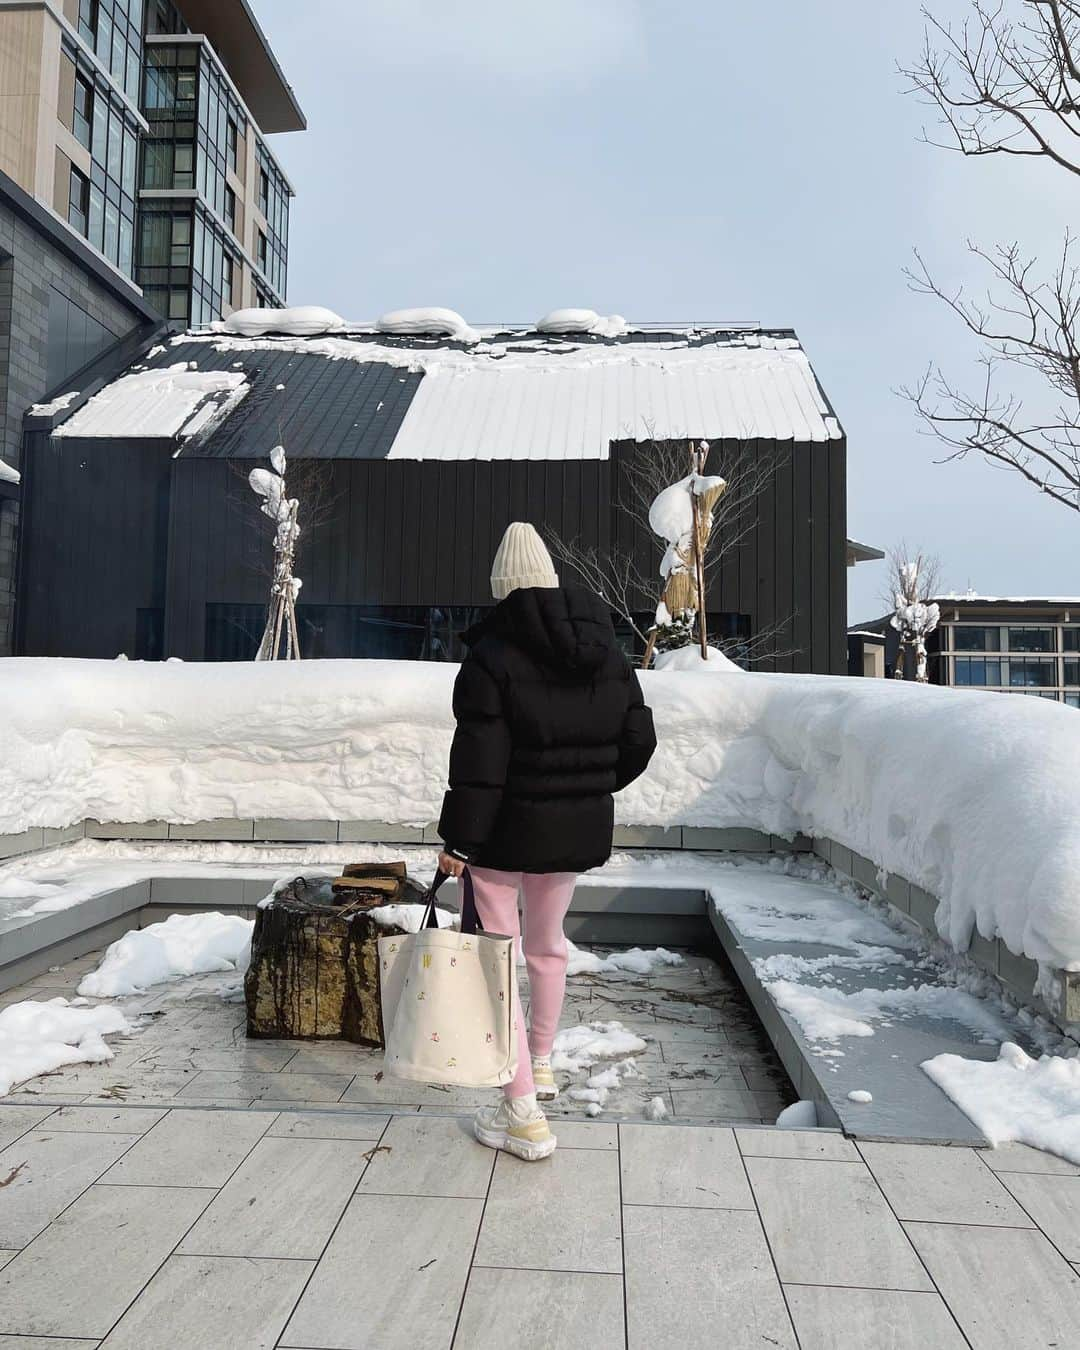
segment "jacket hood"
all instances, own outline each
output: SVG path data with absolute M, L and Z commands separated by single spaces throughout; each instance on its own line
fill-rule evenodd
M 496 635 L 521 647 L 543 664 L 568 674 L 588 677 L 599 668 L 617 643 L 608 606 L 596 594 L 576 586 L 517 588 L 497 604 L 491 613 L 463 634 L 463 641 L 471 647 L 486 635 Z

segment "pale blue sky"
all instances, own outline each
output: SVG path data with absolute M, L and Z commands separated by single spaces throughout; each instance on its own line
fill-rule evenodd
M 947 587 L 997 594 L 1080 594 L 1077 516 L 979 460 L 938 466 L 942 448 L 917 431 L 911 409 L 892 392 L 937 358 L 956 376 L 970 368 L 971 348 L 939 304 L 909 293 L 901 271 L 917 245 L 946 282 L 979 282 L 963 251 L 967 235 L 988 244 L 1015 236 L 1049 259 L 1057 248 L 1073 185 L 1039 163 L 962 159 L 919 143 L 920 127 L 932 114 L 904 92 L 894 64 L 915 54 L 922 33 L 916 5 L 843 0 L 741 6 L 712 0 L 358 0 L 255 0 L 257 13 L 307 114 L 309 131 L 272 140 L 294 184 L 289 291 L 291 303 L 322 303 L 354 320 L 410 305 L 447 305 L 474 322 L 529 321 L 555 306 L 580 305 L 642 321 L 752 319 L 796 328 L 849 436 L 849 533 L 884 549 L 901 540 L 941 555 Z M 885 564 L 865 564 L 851 572 L 851 621 L 880 614 Z M 936 12 L 963 14 L 964 0 L 940 0 Z

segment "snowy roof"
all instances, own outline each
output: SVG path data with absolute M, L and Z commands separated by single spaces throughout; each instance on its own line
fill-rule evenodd
M 174 362 L 164 367 L 136 370 L 107 385 L 54 431 L 56 435 L 91 438 L 108 437 L 186 438 L 208 428 L 215 416 L 224 415 L 248 392 L 244 372 L 206 371 L 190 368 L 188 362 Z M 52 408 L 63 404 L 63 400 L 55 400 Z
M 429 333 L 383 332 L 372 326 L 313 334 L 250 334 L 221 331 L 188 333 L 173 339 L 167 351 L 147 357 L 148 375 L 180 363 L 203 373 L 234 371 L 252 390 L 237 407 L 230 406 L 186 454 L 251 456 L 282 439 L 292 456 L 461 460 L 542 459 L 605 460 L 612 441 L 695 438 L 827 442 L 843 435 L 798 339 L 788 330 L 721 328 L 556 334 L 529 329 L 470 330 L 473 341 Z M 107 389 L 89 404 L 103 415 L 90 420 L 82 409 L 62 429 L 66 435 L 173 435 L 160 417 L 158 431 L 126 404 L 114 413 L 102 400 Z
M 935 600 L 940 604 L 958 605 L 966 603 L 978 605 L 1021 605 L 1052 606 L 1080 606 L 1080 597 L 1055 596 L 1033 597 L 1005 596 L 989 596 L 968 592 L 963 593 L 948 593 L 936 596 Z

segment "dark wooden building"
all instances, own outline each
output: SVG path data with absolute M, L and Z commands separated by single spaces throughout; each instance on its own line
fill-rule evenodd
M 841 673 L 846 671 L 845 437 L 793 332 L 752 329 L 635 330 L 614 338 L 513 331 L 490 333 L 478 347 L 437 337 L 393 337 L 364 330 L 308 337 L 189 333 L 155 348 L 113 378 L 81 391 L 65 407 L 29 418 L 25 433 L 23 542 L 19 568 L 17 642 L 22 655 L 246 660 L 253 654 L 264 620 L 271 544 L 245 476 L 280 442 L 289 456 L 289 488 L 302 498 L 299 617 L 305 656 L 457 658 L 456 633 L 490 603 L 489 565 L 505 524 L 517 518 L 585 544 L 626 549 L 658 584 L 638 598 L 644 614 L 657 603 L 661 543 L 616 506 L 628 460 L 652 442 L 704 438 L 711 442 L 709 470 L 721 472 L 737 456 L 767 467 L 752 505 L 750 527 L 717 567 L 708 591 L 711 632 L 751 647 L 762 632 L 776 633 L 757 668 Z

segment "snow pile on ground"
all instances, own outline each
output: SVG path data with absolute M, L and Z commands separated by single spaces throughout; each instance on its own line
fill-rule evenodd
M 706 657 L 702 657 L 699 644 L 689 644 L 682 647 L 658 652 L 654 657 L 653 668 L 659 671 L 686 671 L 691 673 L 710 674 L 744 673 L 742 669 L 717 648 L 708 646 Z
M 555 1071 L 577 1073 L 592 1066 L 599 1061 L 624 1059 L 647 1050 L 646 1041 L 629 1031 L 618 1020 L 578 1025 L 560 1031 L 556 1034 L 552 1056 L 552 1066 Z
M 684 965 L 684 957 L 663 948 L 647 950 L 637 948 L 614 952 L 604 957 L 590 951 L 583 950 L 567 939 L 568 955 L 567 977 L 583 974 L 595 974 L 600 975 L 626 972 L 645 976 L 652 975 L 659 967 Z
M 1 458 L 0 459 L 0 481 L 5 481 L 17 484 L 21 482 L 21 476 L 20 472 Z
M 401 335 L 430 335 L 445 336 L 471 345 L 480 341 L 480 334 L 470 327 L 460 314 L 450 309 L 435 307 L 419 307 L 392 311 L 380 316 L 375 325 L 378 332 Z
M 119 1010 L 110 1006 L 88 1007 L 57 998 L 46 1002 L 29 1000 L 0 1008 L 0 1097 L 7 1095 L 15 1085 L 67 1065 L 84 1062 L 96 1063 L 113 1059 L 113 1052 L 103 1040 L 104 1035 L 131 1031 L 132 1026 Z
M 997 1061 L 980 1061 L 945 1053 L 923 1063 L 921 1067 L 995 1146 L 1012 1141 L 1047 1150 L 1080 1165 L 1080 1058 L 1045 1055 L 1035 1060 L 1014 1043 L 1001 1044 Z
M 816 1104 L 812 1100 L 800 1099 L 782 1110 L 777 1117 L 775 1124 L 777 1128 L 796 1130 L 814 1128 L 818 1125 Z
M 975 925 L 985 937 L 1000 936 L 1011 950 L 1058 967 L 1080 970 L 1080 719 L 1074 710 L 1040 699 L 880 680 L 745 672 L 732 681 L 684 672 L 642 672 L 641 681 L 658 727 L 659 749 L 646 774 L 616 799 L 620 823 L 753 828 L 789 839 L 798 832 L 833 838 L 940 897 L 938 927 L 949 943 L 964 951 Z M 6 731 L 0 754 L 0 833 L 93 820 L 195 822 L 219 817 L 372 820 L 423 826 L 438 817 L 452 732 L 451 689 L 457 668 L 450 664 L 373 661 L 214 664 L 110 662 L 23 658 L 0 660 Z
M 97 969 L 85 976 L 78 986 L 78 994 L 91 997 L 115 997 L 138 993 L 153 985 L 187 976 L 215 971 L 244 970 L 249 959 L 253 921 L 237 916 L 212 912 L 192 915 L 173 915 L 144 929 L 130 931 L 108 947 Z
M 199 371 L 180 361 L 168 367 L 134 371 L 107 385 L 52 434 L 59 436 L 100 437 L 190 437 L 209 428 L 211 423 L 227 415 L 248 390 L 246 379 L 242 371 Z
M 297 306 L 286 308 L 247 308 L 234 311 L 220 325 L 220 331 L 247 336 L 261 336 L 268 333 L 299 336 L 306 336 L 343 331 L 346 326 L 345 321 L 331 310 L 318 306 Z
M 621 315 L 601 316 L 594 310 L 579 308 L 563 308 L 550 311 L 535 324 L 538 332 L 562 334 L 566 333 L 589 334 L 604 337 L 618 337 L 629 331 L 626 321 Z

